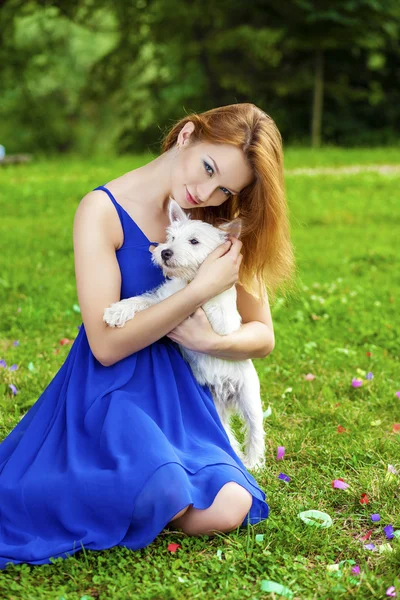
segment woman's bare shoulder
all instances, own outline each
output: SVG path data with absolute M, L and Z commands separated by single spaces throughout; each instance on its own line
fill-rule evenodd
M 76 220 L 87 218 L 92 219 L 94 224 L 101 222 L 107 223 L 105 230 L 110 239 L 113 243 L 116 250 L 122 246 L 124 239 L 123 231 L 120 219 L 117 211 L 108 195 L 100 190 L 94 190 L 87 193 L 81 200 L 76 210 L 75 217 Z

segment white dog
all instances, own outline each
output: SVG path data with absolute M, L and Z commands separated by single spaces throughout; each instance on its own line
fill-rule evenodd
M 250 359 L 236 361 L 223 359 L 188 349 L 179 345 L 183 357 L 189 364 L 196 379 L 200 384 L 209 386 L 216 408 L 233 448 L 247 468 L 252 469 L 264 466 L 264 442 L 263 413 L 258 375 L 254 366 Z M 182 289 L 194 278 L 199 267 L 210 253 L 220 245 L 225 242 L 230 234 L 238 238 L 241 230 L 241 219 L 236 219 L 217 228 L 200 220 L 191 220 L 180 207 L 176 201 L 170 198 L 169 209 L 170 225 L 167 229 L 167 241 L 159 244 L 152 254 L 152 262 L 162 268 L 164 275 L 170 278 L 153 290 L 115 303 L 105 310 L 103 320 L 111 327 L 121 327 L 138 312 L 156 304 Z M 241 318 L 236 305 L 236 289 L 235 285 L 206 302 L 202 307 L 214 331 L 220 335 L 229 334 L 240 328 Z M 241 412 L 246 424 L 246 456 L 243 456 L 238 442 L 231 431 L 229 421 L 232 412 Z

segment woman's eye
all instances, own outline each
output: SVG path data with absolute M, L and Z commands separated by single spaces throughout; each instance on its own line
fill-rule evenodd
M 210 174 L 210 176 L 212 176 L 214 172 L 213 168 L 205 161 L 203 161 L 204 165 L 206 169 L 206 172 Z M 225 195 L 229 196 L 231 195 L 230 191 L 225 188 L 223 188 L 221 187 L 222 190 L 225 190 Z M 207 171 L 207 166 L 210 170 L 211 168 L 211 174 L 210 171 Z
M 194 238 L 188 241 L 193 245 L 197 244 L 199 243 L 197 239 Z
M 215 172 L 214 171 L 212 168 L 207 162 L 203 161 L 204 165 L 205 165 L 206 169 L 207 172 L 210 173 L 209 171 L 207 171 L 207 167 L 211 169 L 211 173 L 210 175 L 211 175 Z

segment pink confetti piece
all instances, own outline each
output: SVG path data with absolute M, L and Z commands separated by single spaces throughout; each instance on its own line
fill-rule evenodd
M 396 597 L 397 595 L 394 586 L 390 586 L 386 591 L 386 595 L 390 597 Z
M 316 377 L 316 376 L 310 373 L 309 373 L 305 375 L 305 380 L 310 381 L 314 380 Z
M 376 513 L 375 514 L 371 514 L 371 521 L 375 522 L 379 522 L 380 520 L 380 514 Z
M 392 431 L 395 433 L 399 433 L 400 431 L 400 423 L 394 423 L 392 427 Z
M 396 395 L 400 400 L 400 391 L 398 391 L 397 390 Z
M 9 384 L 9 386 L 11 389 L 13 393 L 13 395 L 16 395 L 17 393 L 17 389 L 14 384 Z
M 281 473 L 278 475 L 278 479 L 282 480 L 286 482 L 289 482 L 290 481 L 290 477 L 287 475 L 283 473 Z
M 397 471 L 394 466 L 389 464 L 387 469 L 388 471 L 389 472 L 395 475 L 397 475 Z
M 367 381 L 368 380 L 372 380 L 374 377 L 372 372 L 368 372 L 366 376 Z
M 383 528 L 383 530 L 385 533 L 387 539 L 390 539 L 394 538 L 394 529 L 391 523 Z
M 368 543 L 370 544 L 364 544 L 364 548 L 370 550 L 375 550 L 376 548 L 376 546 L 372 543 Z
M 351 570 L 352 573 L 358 575 L 360 574 L 360 568 L 357 564 L 356 566 L 354 566 Z
M 344 490 L 348 488 L 349 486 L 350 485 L 346 483 L 342 480 L 344 479 L 339 478 L 332 481 L 332 487 L 335 488 Z
M 179 544 L 175 543 L 170 543 L 167 548 L 168 551 L 172 553 L 176 553 L 177 549 L 182 547 Z
M 278 446 L 277 451 L 277 455 L 276 459 L 278 460 L 282 460 L 285 454 L 285 447 L 281 446 Z
M 352 381 L 352 387 L 358 388 L 356 387 L 361 387 L 363 383 L 363 381 L 356 378 L 353 378 Z

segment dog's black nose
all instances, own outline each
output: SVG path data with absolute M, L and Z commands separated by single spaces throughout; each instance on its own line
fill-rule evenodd
M 172 250 L 168 249 L 164 249 L 166 250 L 162 250 L 161 255 L 161 256 L 164 261 L 169 259 L 173 254 Z

